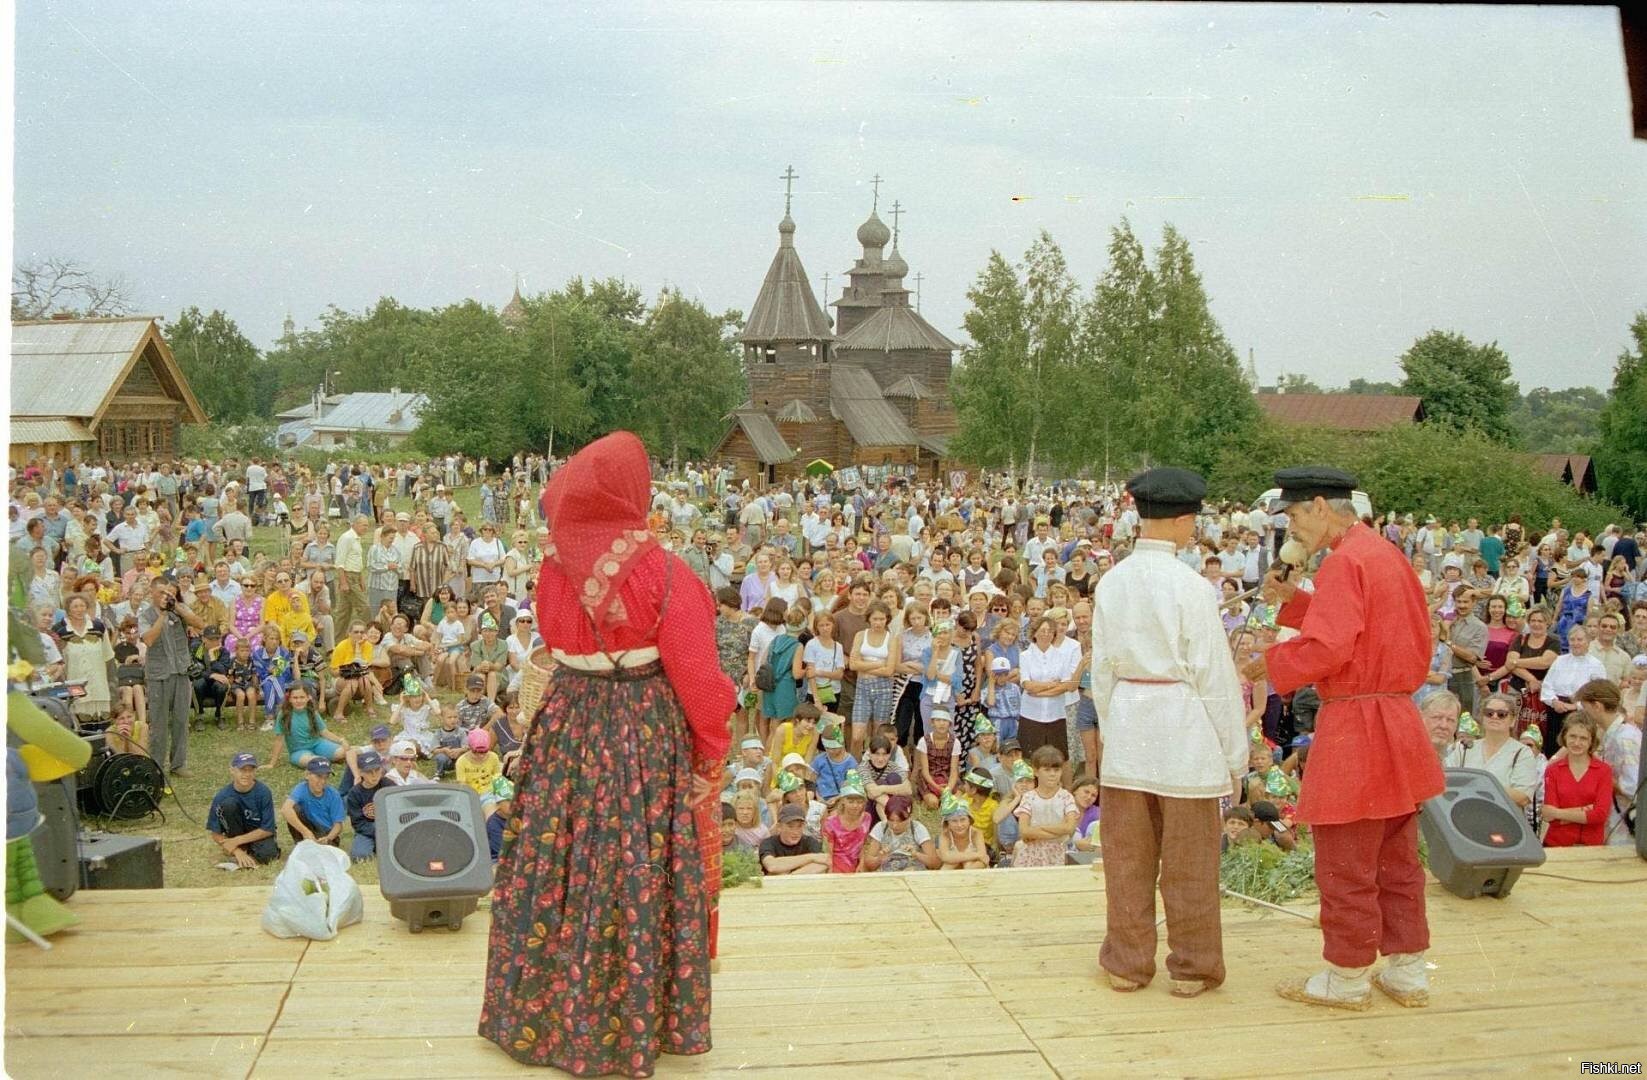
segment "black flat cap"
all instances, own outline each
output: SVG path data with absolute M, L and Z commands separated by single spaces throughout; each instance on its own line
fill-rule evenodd
M 1202 476 L 1190 470 L 1173 467 L 1158 467 L 1139 474 L 1128 481 L 1127 490 L 1135 500 L 1140 517 L 1148 519 L 1172 518 L 1201 512 L 1207 484 Z
M 1274 482 L 1281 490 L 1276 505 L 1278 509 L 1297 502 L 1309 501 L 1317 496 L 1329 499 L 1348 499 L 1357 485 L 1356 477 L 1342 470 L 1325 465 L 1308 465 L 1279 470 L 1274 475 Z

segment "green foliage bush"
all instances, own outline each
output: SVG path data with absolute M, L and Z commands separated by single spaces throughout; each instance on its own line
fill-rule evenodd
M 1289 427 L 1265 421 L 1251 440 L 1223 447 L 1209 475 L 1209 498 L 1249 500 L 1273 486 L 1274 470 L 1296 464 L 1329 464 L 1354 473 L 1371 498 L 1376 514 L 1390 510 L 1462 521 L 1473 515 L 1485 523 L 1502 522 L 1517 513 L 1529 525 L 1540 526 L 1557 516 L 1569 528 L 1599 529 L 1609 523 L 1631 521 L 1629 511 L 1618 505 L 1586 495 L 1539 470 L 1534 458 L 1512 451 L 1474 431 L 1459 433 L 1435 424 L 1405 425 L 1374 433 L 1358 434 L 1318 428 Z
M 1220 859 L 1220 883 L 1224 888 L 1247 897 L 1281 905 L 1315 890 L 1314 873 L 1315 863 L 1312 845 L 1304 843 L 1291 852 L 1284 852 L 1271 842 L 1235 844 Z

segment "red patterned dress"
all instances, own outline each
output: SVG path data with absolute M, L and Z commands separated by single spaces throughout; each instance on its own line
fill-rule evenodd
M 678 558 L 663 551 L 644 533 L 645 455 L 628 502 L 637 502 L 633 528 L 606 531 L 612 556 L 591 561 L 549 553 L 540 572 L 537 611 L 545 644 L 562 657 L 607 656 L 617 665 L 609 671 L 584 671 L 563 663 L 526 740 L 511 821 L 497 869 L 480 1032 L 522 1063 L 554 1066 L 576 1075 L 651 1076 L 658 1053 L 701 1054 L 710 1050 L 709 898 L 720 879 L 707 880 L 697 815 L 689 797 L 694 773 L 719 777 L 735 690 L 716 662 L 713 603 L 706 588 Z M 574 505 L 551 517 L 557 549 L 575 545 Z M 609 462 L 592 472 L 616 489 Z M 578 481 L 577 457 L 562 470 Z M 593 612 L 586 601 L 593 591 L 603 593 Z M 718 821 L 709 839 L 719 851 Z

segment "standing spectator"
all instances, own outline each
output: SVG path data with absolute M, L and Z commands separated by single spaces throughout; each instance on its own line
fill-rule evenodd
M 112 549 L 116 564 L 116 573 L 123 576 L 129 571 L 141 566 L 146 558 L 151 541 L 149 530 L 140 523 L 135 505 L 124 508 L 120 522 L 108 530 L 106 538 Z M 35 526 L 31 523 L 30 537 L 34 536 Z M 43 535 L 43 524 L 38 529 Z
M 268 478 L 267 470 L 257 457 L 246 467 L 246 489 L 249 506 L 252 516 L 261 520 L 261 515 L 267 498 Z
M 1610 611 L 1601 615 L 1596 624 L 1596 639 L 1591 645 L 1589 651 L 1602 665 L 1606 672 L 1606 678 L 1616 684 L 1622 684 L 1631 666 L 1632 655 L 1620 646 L 1618 640 L 1621 623 L 1620 616 Z
M 1460 587 L 1453 598 L 1458 615 L 1448 626 L 1445 639 L 1451 654 L 1451 669 L 1447 686 L 1463 703 L 1464 711 L 1476 712 L 1476 685 L 1477 665 L 1485 657 L 1490 636 L 1488 626 L 1474 614 L 1474 606 L 1479 594 L 1471 590 Z
M 1629 847 L 1634 842 L 1625 818 L 1634 800 L 1639 782 L 1642 733 L 1639 718 L 1626 716 L 1622 710 L 1623 703 L 1618 687 L 1607 681 L 1593 681 L 1580 688 L 1575 698 L 1583 708 L 1583 714 L 1595 722 L 1599 735 L 1599 757 L 1611 770 L 1614 784 L 1604 843 Z
M 205 627 L 188 608 L 178 602 L 176 585 L 167 574 L 154 580 L 149 600 L 137 613 L 137 627 L 146 651 L 144 665 L 147 711 L 151 734 L 151 757 L 174 776 L 187 776 L 187 726 L 191 700 L 189 630 L 200 633 Z
M 468 543 L 466 561 L 476 594 L 483 592 L 485 586 L 502 579 L 505 560 L 505 547 L 498 537 L 496 522 L 484 519 L 479 528 L 479 535 Z
M 280 809 L 293 841 L 309 840 L 323 845 L 336 847 L 347 815 L 341 795 L 328 782 L 332 769 L 331 762 L 321 757 L 313 757 L 306 763 L 304 780 L 294 787 Z
M 215 530 L 218 537 L 228 546 L 238 540 L 243 547 L 250 544 L 253 524 L 251 520 L 239 507 L 237 503 L 231 501 L 226 504 L 228 509 L 216 523 Z
M 207 816 L 206 827 L 211 838 L 230 859 L 218 864 L 218 868 L 231 871 L 269 863 L 281 854 L 275 832 L 277 826 L 272 796 L 268 787 L 257 779 L 258 764 L 255 754 L 240 751 L 231 758 L 230 782 L 214 795 Z
M 384 603 L 393 602 L 398 598 L 400 583 L 400 550 L 397 542 L 398 530 L 392 525 L 384 525 L 378 530 L 375 541 L 366 555 L 366 601 L 368 618 L 375 617 Z
M 1054 621 L 1043 616 L 1031 626 L 1032 645 L 1022 652 L 1020 660 L 1023 694 L 1018 739 L 1025 752 L 1031 755 L 1043 745 L 1057 748 L 1062 762 L 1067 744 L 1066 694 L 1077 686 L 1075 677 L 1080 655 L 1078 648 L 1070 652 L 1058 646 Z
M 363 622 L 372 617 L 373 612 L 368 606 L 365 581 L 366 557 L 366 537 L 372 521 L 364 515 L 357 515 L 352 519 L 351 527 L 340 536 L 336 546 L 335 563 L 337 574 L 336 586 L 337 592 L 334 624 L 346 627 L 358 620 Z
M 1608 678 L 1602 662 L 1589 654 L 1589 632 L 1583 625 L 1575 625 L 1568 630 L 1569 652 L 1556 658 L 1544 677 L 1539 695 L 1546 708 L 1553 714 L 1551 728 L 1564 723 L 1567 717 L 1580 709 L 1574 699 L 1578 689 L 1591 680 Z M 1553 760 L 1562 742 L 1551 745 L 1547 736 L 1546 743 L 1547 755 Z M 1600 748 L 1598 739 L 1591 749 L 1598 753 Z M 1564 725 L 1559 739 L 1565 741 Z

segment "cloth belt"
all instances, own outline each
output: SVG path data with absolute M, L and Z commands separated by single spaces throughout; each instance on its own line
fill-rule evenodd
M 1173 685 L 1181 683 L 1183 680 L 1175 679 L 1162 679 L 1122 677 L 1120 681 L 1128 683 L 1147 685 Z
M 1410 700 L 1412 694 L 1398 691 L 1384 691 L 1345 695 L 1330 697 L 1322 697 L 1319 702 L 1322 706 L 1338 702 L 1384 698 L 1404 698 Z
M 612 671 L 615 666 L 611 658 L 602 654 L 589 654 L 569 655 L 556 648 L 551 654 L 555 663 L 573 669 L 585 671 Z M 638 668 L 657 661 L 660 655 L 657 646 L 649 646 L 627 650 L 619 654 L 623 668 Z

